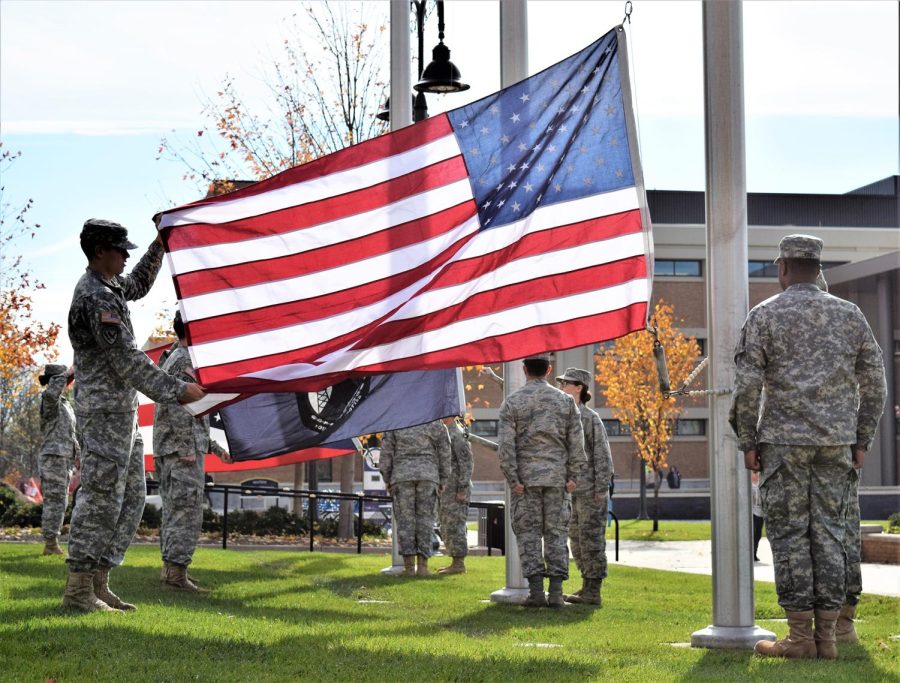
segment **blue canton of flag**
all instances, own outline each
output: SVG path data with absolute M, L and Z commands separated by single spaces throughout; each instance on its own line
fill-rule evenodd
M 448 114 L 466 162 L 482 225 L 486 228 L 521 220 L 538 207 L 635 185 L 622 100 L 616 32 L 612 31 L 580 52 L 519 83 Z

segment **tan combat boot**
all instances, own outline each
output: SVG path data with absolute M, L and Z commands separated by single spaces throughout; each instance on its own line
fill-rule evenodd
M 47 556 L 52 555 L 64 555 L 64 552 L 58 543 L 58 539 L 54 537 L 55 538 L 49 539 L 45 539 L 45 545 L 43 551 L 43 555 Z
M 200 594 L 207 594 L 210 590 L 199 587 L 188 578 L 186 566 L 178 565 L 170 563 L 166 563 L 165 567 L 166 577 L 163 583 L 164 588 Z
M 586 583 L 586 579 L 582 578 L 582 587 L 570 594 L 565 594 L 564 598 L 566 602 L 575 603 L 580 601 L 576 599 L 581 596 L 585 588 Z
M 770 657 L 781 657 L 795 659 L 815 659 L 817 655 L 817 650 L 812 631 L 814 610 L 796 612 L 785 610 L 790 632 L 784 639 L 776 641 L 760 641 L 755 644 L 754 651 L 758 655 Z
M 62 604 L 63 608 L 78 610 L 84 612 L 102 611 L 107 612 L 121 612 L 96 597 L 93 591 L 93 572 L 73 572 L 69 571 Z
M 101 567 L 94 572 L 92 585 L 95 596 L 102 601 L 113 608 L 124 611 L 132 611 L 137 609 L 135 605 L 126 602 L 122 600 L 109 589 L 109 567 Z
M 401 575 L 403 576 L 411 577 L 416 575 L 416 555 L 403 555 L 404 566 L 404 570 Z
M 815 609 L 815 628 L 814 637 L 818 658 L 831 660 L 836 659 L 838 655 L 835 632 L 838 618 L 840 614 L 840 610 L 825 610 Z
M 585 579 L 585 585 L 580 595 L 573 595 L 566 598 L 566 602 L 577 604 L 594 605 L 598 606 L 601 605 L 601 592 L 602 579 Z
M 563 597 L 562 587 L 563 579 L 562 577 L 550 577 L 549 581 L 547 601 L 547 605 L 552 608 L 560 608 L 565 606 L 565 601 Z
M 548 603 L 543 588 L 543 577 L 538 575 L 527 578 L 529 585 L 529 594 L 523 604 L 526 607 L 547 607 Z
M 453 557 L 451 564 L 438 570 L 437 574 L 461 574 L 466 573 L 466 568 L 464 562 L 464 558 L 460 557 Z
M 417 555 L 417 570 L 416 575 L 422 577 L 431 576 L 428 568 L 428 557 L 423 555 Z
M 845 604 L 840 611 L 835 631 L 836 642 L 858 642 L 859 638 L 854 625 L 854 621 L 857 609 L 857 605 L 853 605 Z

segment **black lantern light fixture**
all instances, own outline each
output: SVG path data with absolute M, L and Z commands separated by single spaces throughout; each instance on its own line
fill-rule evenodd
M 419 81 L 413 88 L 418 92 L 446 93 L 466 91 L 470 86 L 462 81 L 460 71 L 450 60 L 450 50 L 444 43 L 444 5 L 443 0 L 437 0 L 438 16 L 439 44 L 433 48 L 433 61 L 424 69 Z
M 443 42 L 444 34 L 444 13 L 443 0 L 437 0 L 439 37 L 439 43 L 433 50 L 433 60 L 423 71 L 425 7 L 427 0 L 411 0 L 411 5 L 415 9 L 418 47 L 418 72 L 419 82 L 413 87 L 417 92 L 413 95 L 412 106 L 413 121 L 418 122 L 428 118 L 427 102 L 425 96 L 425 92 L 442 93 L 461 92 L 471 87 L 461 81 L 460 71 L 449 59 L 450 51 Z M 383 121 L 390 121 L 390 98 L 387 98 L 381 111 L 376 114 L 376 118 Z

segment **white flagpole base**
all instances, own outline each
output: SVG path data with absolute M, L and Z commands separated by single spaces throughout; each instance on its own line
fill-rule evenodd
M 491 602 L 503 604 L 523 604 L 529 593 L 529 588 L 505 587 L 491 593 L 490 598 Z
M 735 627 L 710 625 L 706 628 L 695 632 L 691 636 L 691 646 L 697 648 L 722 649 L 740 649 L 751 650 L 760 640 L 773 641 L 777 638 L 774 633 L 755 625 L 751 626 Z

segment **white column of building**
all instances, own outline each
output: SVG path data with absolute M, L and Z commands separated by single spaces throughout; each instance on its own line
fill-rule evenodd
M 391 130 L 394 131 L 412 124 L 412 108 L 410 32 L 410 4 L 408 0 L 391 0 L 390 9 L 390 116 Z M 402 572 L 404 568 L 398 545 L 395 519 L 392 512 L 392 565 L 381 571 L 386 574 L 396 574 Z
M 500 0 L 500 41 L 501 87 L 507 87 L 527 77 L 528 73 L 527 38 L 527 6 L 525 0 Z M 522 574 L 521 565 L 516 541 L 511 525 L 511 492 L 508 485 L 504 483 L 505 497 L 505 539 L 506 583 L 505 587 L 491 593 L 492 602 L 509 603 L 523 603 L 528 593 L 527 583 Z M 508 396 L 524 385 L 524 377 L 521 361 L 505 363 L 504 370 L 504 397 Z
M 742 46 L 742 3 L 705 0 L 703 6 L 705 97 L 707 265 L 707 300 L 711 389 L 730 388 L 734 383 L 733 349 L 748 309 L 748 264 Z M 692 634 L 691 643 L 694 647 L 721 648 L 751 648 L 758 640 L 775 638 L 773 634 L 754 625 L 753 560 L 751 536 L 751 508 L 749 475 L 728 422 L 731 394 L 711 393 L 709 431 L 712 532 L 713 625 Z

